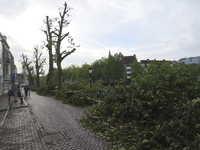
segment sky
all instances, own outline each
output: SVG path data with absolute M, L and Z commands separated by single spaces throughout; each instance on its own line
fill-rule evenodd
M 93 62 L 104 57 L 108 57 L 109 51 L 113 54 L 121 52 L 125 56 L 131 56 L 135 54 L 138 60 L 154 59 L 159 60 L 178 60 L 185 57 L 191 57 L 200 56 L 199 52 L 200 52 L 200 0 L 108 0 L 36 0 L 0 0 L 0 33 L 7 37 L 7 41 L 10 47 L 10 50 L 14 57 L 16 65 L 18 69 L 18 73 L 20 73 L 22 69 L 21 64 L 19 61 L 22 53 L 28 56 L 29 60 L 33 59 L 34 45 L 43 45 L 43 43 L 46 39 L 45 34 L 40 30 L 45 27 L 44 21 L 47 15 L 51 18 L 55 17 L 59 17 L 59 7 L 63 7 L 65 1 L 71 9 L 70 12 L 71 17 L 70 18 L 71 21 L 68 27 L 64 29 L 63 33 L 69 32 L 69 35 L 72 36 L 76 45 L 81 45 L 76 50 L 76 51 L 64 59 L 62 63 L 62 69 L 71 65 L 78 65 L 80 66 L 85 63 L 91 64 Z M 44 66 L 47 75 L 48 71 L 48 53 L 47 49 L 42 49 L 43 57 L 47 59 L 47 64 Z M 66 38 L 62 45 L 62 50 L 64 50 L 68 41 Z

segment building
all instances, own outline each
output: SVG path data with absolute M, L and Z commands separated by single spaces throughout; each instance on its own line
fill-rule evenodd
M 124 74 L 124 78 L 127 80 L 129 80 L 131 75 L 131 64 L 136 60 L 137 61 L 136 55 L 135 54 L 132 56 L 124 56 L 124 65 L 125 69 Z
M 152 60 L 146 59 L 148 60 L 141 60 L 140 62 L 143 68 L 144 67 L 148 67 L 150 65 L 151 61 L 154 61 Z M 164 60 L 156 60 L 157 63 L 161 62 L 162 63 L 169 62 L 169 60 L 168 60 L 162 59 Z M 174 62 L 175 62 L 175 61 L 174 60 Z
M 7 44 L 6 45 L 7 41 L 6 44 L 4 39 L 4 38 L 1 34 L 0 32 L 0 95 L 4 94 L 3 93 L 3 48 L 4 42 L 6 46 Z
M 143 68 L 144 66 L 145 68 L 146 72 L 147 71 L 147 67 L 150 65 L 151 61 L 154 61 L 152 60 L 146 59 L 148 60 L 141 60 L 140 62 Z M 156 60 L 155 59 L 156 63 L 161 63 L 170 62 L 172 67 L 173 66 L 175 66 L 173 65 L 180 62 L 174 61 L 176 60 L 172 61 L 163 59 L 164 60 Z
M 2 35 L 0 32 L 0 95 L 8 93 L 8 90 L 11 89 L 14 83 L 14 80 L 12 80 L 11 75 L 11 74 L 15 74 L 17 71 L 17 69 L 14 63 L 14 58 L 11 52 L 10 53 L 10 48 L 7 42 L 7 37 Z
M 200 56 L 195 57 L 182 58 L 179 60 L 177 61 L 179 62 L 187 64 L 185 65 L 192 64 L 196 65 L 200 63 Z
M 24 74 L 22 73 L 18 73 L 17 72 L 16 77 L 18 80 L 18 85 L 20 85 L 24 83 Z

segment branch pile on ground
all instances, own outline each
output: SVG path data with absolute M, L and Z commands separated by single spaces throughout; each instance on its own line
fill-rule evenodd
M 155 62 L 152 62 L 150 66 L 148 67 L 146 72 L 142 75 L 135 77 L 134 81 L 125 87 L 121 85 L 117 85 L 113 91 L 103 100 L 100 105 L 95 107 L 88 111 L 81 121 L 84 126 L 89 128 L 109 141 L 117 148 L 132 149 L 185 149 L 200 149 L 200 93 L 199 91 L 200 83 L 193 80 L 190 74 L 186 70 L 185 66 L 177 64 L 173 68 L 169 62 L 162 65 Z M 103 123 L 102 119 L 110 125 L 118 129 L 113 129 Z M 100 118 L 93 118 L 89 115 L 95 111 L 96 110 L 94 115 Z

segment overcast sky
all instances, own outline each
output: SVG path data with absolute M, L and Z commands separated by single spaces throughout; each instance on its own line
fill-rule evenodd
M 129 56 L 136 54 L 137 60 L 151 59 L 164 60 L 178 60 L 183 57 L 200 56 L 200 0 L 66 0 L 67 4 L 73 8 L 70 12 L 72 17 L 69 27 L 65 29 L 65 32 L 69 32 L 77 45 L 81 45 L 73 54 L 69 56 L 63 61 L 62 66 L 64 68 L 72 64 L 79 65 L 86 63 L 90 64 L 101 57 L 107 57 L 110 49 L 112 55 L 113 54 L 121 52 L 124 56 Z M 7 37 L 7 41 L 10 46 L 10 50 L 14 57 L 19 72 L 21 72 L 20 55 L 23 53 L 27 55 L 30 60 L 33 58 L 34 45 L 42 45 L 42 41 L 46 39 L 44 34 L 40 29 L 41 27 L 45 27 L 43 21 L 47 15 L 50 17 L 58 17 L 58 8 L 62 6 L 65 1 L 61 0 L 0 0 L 0 32 Z M 48 52 L 44 48 L 44 57 L 48 57 Z M 67 43 L 67 39 L 63 42 Z

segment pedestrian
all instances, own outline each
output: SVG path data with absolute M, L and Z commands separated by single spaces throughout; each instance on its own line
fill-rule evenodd
M 10 113 L 12 113 L 13 106 L 14 94 L 12 90 L 11 89 L 8 91 L 8 95 L 9 99 L 8 97 L 8 102 Z
M 18 86 L 18 91 L 17 89 L 18 95 L 18 96 L 21 100 L 21 105 L 23 102 L 23 100 L 21 92 L 19 85 Z
M 24 88 L 25 93 L 25 97 L 27 97 L 27 94 L 29 90 L 29 87 L 26 85 Z

